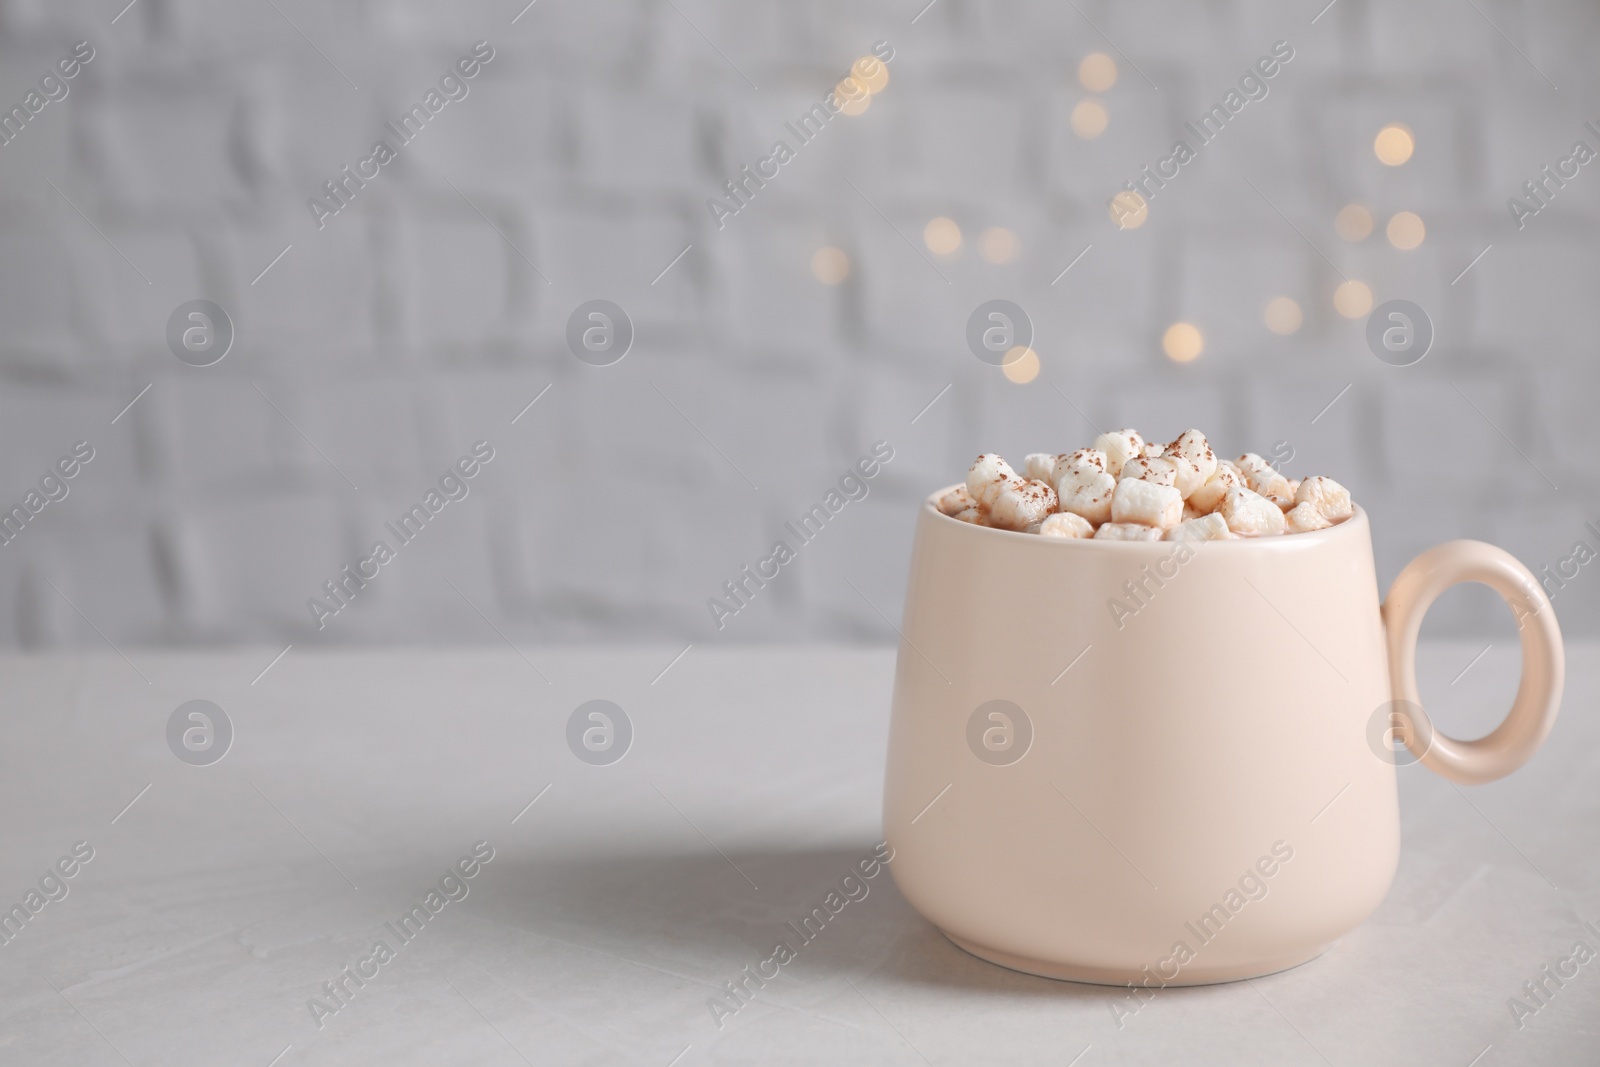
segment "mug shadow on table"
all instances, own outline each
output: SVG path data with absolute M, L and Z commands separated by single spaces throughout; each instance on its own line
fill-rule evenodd
M 904 900 L 887 869 L 864 881 L 868 893 L 822 923 L 812 919 L 812 940 L 804 943 L 786 924 L 798 927 L 816 908 L 829 915 L 824 900 L 872 849 L 865 843 L 859 848 L 834 847 L 778 852 L 643 853 L 553 857 L 506 856 L 495 864 L 497 881 L 473 912 L 477 917 L 548 940 L 671 971 L 710 976 L 718 984 L 770 955 L 778 940 L 786 940 L 798 953 L 784 971 L 867 984 L 896 983 L 1041 998 L 1105 998 L 1117 995 L 1111 988 L 1057 981 L 1011 971 L 977 959 L 954 945 Z

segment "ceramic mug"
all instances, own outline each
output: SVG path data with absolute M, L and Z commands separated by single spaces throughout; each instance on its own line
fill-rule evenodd
M 1050 539 L 962 523 L 937 511 L 939 491 L 925 501 L 918 518 L 896 673 L 884 802 L 885 837 L 895 851 L 894 878 L 907 900 L 959 946 L 986 960 L 1041 976 L 1107 984 L 1204 984 L 1269 974 L 1312 959 L 1370 915 L 1388 890 L 1398 863 L 1397 750 L 1457 783 L 1487 782 L 1509 773 L 1531 757 L 1554 724 L 1563 684 L 1564 650 L 1550 602 L 1526 568 L 1501 549 L 1474 540 L 1444 543 L 1411 561 L 1379 604 L 1368 519 L 1363 511 L 1326 530 L 1257 539 L 1188 543 Z M 1436 732 L 1419 705 L 1413 654 L 1422 616 L 1441 590 L 1463 580 L 1488 584 L 1514 608 L 1521 636 L 1522 678 L 1510 715 L 1487 737 L 1465 742 Z

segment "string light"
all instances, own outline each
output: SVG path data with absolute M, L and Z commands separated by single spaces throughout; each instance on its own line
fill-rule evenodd
M 1335 291 L 1334 298 L 1335 307 L 1339 314 L 1347 318 L 1354 319 L 1364 317 L 1371 309 L 1374 300 L 1370 287 L 1360 280 L 1347 280 L 1339 285 Z
M 1298 303 L 1290 297 L 1277 297 L 1270 301 L 1265 308 L 1263 319 L 1267 328 L 1276 334 L 1285 336 L 1296 332 L 1303 323 L 1303 312 Z
M 840 248 L 833 246 L 825 246 L 814 253 L 811 260 L 811 271 L 815 279 L 825 285 L 838 285 L 848 277 L 851 269 L 851 263 L 848 255 Z
M 1082 60 L 1078 69 L 1078 79 L 1083 88 L 1094 93 L 1103 93 L 1111 89 L 1117 79 L 1118 71 L 1115 61 L 1109 56 L 1103 53 L 1092 53 Z
M 1016 234 L 1009 229 L 1002 227 L 988 227 L 980 235 L 978 241 L 979 254 L 987 262 L 998 265 L 1008 263 L 1015 259 L 1019 251 L 1019 242 Z
M 1425 226 L 1419 215 L 1409 211 L 1402 211 L 1391 217 L 1386 228 L 1386 235 L 1392 245 L 1401 250 L 1412 250 L 1420 246 L 1425 237 Z
M 1335 229 L 1338 235 L 1345 240 L 1353 243 L 1362 241 L 1371 234 L 1374 223 L 1372 214 L 1365 206 L 1358 204 L 1350 204 L 1340 209 L 1335 219 Z
M 1040 361 L 1035 351 L 1029 347 L 1017 346 L 1007 351 L 1002 364 L 1002 371 L 1009 380 L 1017 384 L 1027 384 L 1036 378 L 1040 370 Z
M 1080 101 L 1074 108 L 1071 114 L 1071 125 L 1075 134 L 1082 139 L 1095 139 L 1103 133 L 1108 124 L 1108 113 L 1099 100 L 1091 98 Z
M 1388 166 L 1400 166 L 1410 159 L 1414 150 L 1414 138 L 1410 129 L 1403 124 L 1391 123 L 1380 130 L 1374 140 L 1374 152 L 1379 160 Z
M 1192 361 L 1200 356 L 1204 348 L 1204 340 L 1201 332 L 1195 325 L 1185 322 L 1177 322 L 1168 327 L 1162 338 L 1162 346 L 1166 355 L 1176 362 L 1185 363 Z
M 940 216 L 931 220 L 926 224 L 923 234 L 925 245 L 934 254 L 944 256 L 954 254 L 962 245 L 962 236 L 959 226 L 951 218 Z

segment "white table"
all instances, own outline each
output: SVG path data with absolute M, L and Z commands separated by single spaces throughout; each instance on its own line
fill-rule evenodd
M 914 913 L 882 875 L 720 1030 L 706 1002 L 756 961 L 876 843 L 893 654 L 890 650 L 694 648 L 660 675 L 679 649 L 312 653 L 296 648 L 252 684 L 276 650 L 211 655 L 148 653 L 3 658 L 4 846 L 0 859 L 0 901 L 8 908 L 80 839 L 95 853 L 0 953 L 0 1063 L 145 1064 L 388 1064 L 1025 1064 L 1443 1064 L 1600 1063 L 1600 960 L 1585 966 L 1519 1031 L 1506 1002 L 1583 936 L 1580 919 L 1600 922 L 1600 730 L 1594 719 L 1600 647 L 1570 648 L 1566 707 L 1551 742 L 1529 767 L 1504 782 L 1462 791 L 1415 766 L 1401 771 L 1405 847 L 1397 882 L 1378 914 L 1317 962 L 1252 983 L 1164 992 L 1118 1030 L 1104 989 L 1016 975 L 963 954 Z M 1451 685 L 1482 643 L 1425 647 L 1421 688 L 1437 718 L 1456 734 L 1480 733 L 1510 702 L 1516 650 L 1498 645 Z M 365 956 L 386 930 L 480 839 L 495 857 L 318 1028 L 307 1002 Z M 566 747 L 567 716 L 591 698 L 610 698 L 628 711 L 637 734 L 627 757 L 609 766 L 584 765 Z M 217 702 L 237 730 L 230 752 L 211 766 L 187 766 L 168 749 L 164 729 L 174 708 L 197 697 Z

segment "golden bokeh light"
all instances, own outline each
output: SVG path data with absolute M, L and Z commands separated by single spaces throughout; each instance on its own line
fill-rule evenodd
M 1109 56 L 1103 53 L 1092 53 L 1082 60 L 1078 69 L 1078 79 L 1083 88 L 1093 93 L 1105 93 L 1116 83 L 1118 71 L 1115 61 Z
M 1335 218 L 1335 230 L 1341 238 L 1352 243 L 1362 241 L 1371 234 L 1374 224 L 1373 215 L 1364 205 L 1351 203 L 1340 209 Z
M 869 55 L 860 58 L 851 66 L 851 75 L 859 82 L 864 85 L 869 93 L 876 94 L 884 89 L 889 81 L 887 66 L 875 56 Z
M 1013 261 L 1019 253 L 1020 245 L 1017 235 L 1010 229 L 1003 227 L 989 227 L 982 231 L 978 240 L 979 255 L 988 263 L 999 265 Z
M 1303 323 L 1303 313 L 1299 304 L 1290 297 L 1277 297 L 1270 301 L 1265 308 L 1263 320 L 1268 329 L 1279 335 L 1288 335 L 1297 331 Z
M 1071 114 L 1071 124 L 1074 132 L 1080 139 L 1094 139 L 1101 135 L 1108 125 L 1108 113 L 1099 100 L 1091 98 L 1080 101 L 1074 108 Z
M 843 250 L 835 246 L 826 246 L 816 250 L 811 259 L 811 271 L 815 279 L 825 285 L 838 285 L 849 276 L 851 264 L 848 254 Z
M 1394 247 L 1407 251 L 1415 249 L 1425 240 L 1425 225 L 1419 215 L 1409 211 L 1402 211 L 1391 217 L 1386 228 L 1387 238 Z
M 1391 123 L 1380 130 L 1374 140 L 1374 151 L 1378 159 L 1383 163 L 1390 166 L 1398 166 L 1404 164 L 1411 158 L 1415 145 L 1412 131 L 1403 124 Z
M 1177 322 L 1168 327 L 1162 338 L 1162 346 L 1166 355 L 1176 362 L 1185 363 L 1192 361 L 1200 356 L 1204 348 L 1204 340 L 1201 332 L 1195 325 L 1185 322 Z
M 1334 305 L 1339 314 L 1350 319 L 1360 318 L 1368 314 L 1373 305 L 1373 295 L 1369 286 L 1364 282 L 1357 280 L 1347 280 L 1338 286 L 1334 294 Z
M 937 255 L 945 256 L 954 254 L 962 245 L 962 235 L 959 227 L 955 221 L 947 217 L 940 216 L 929 221 L 924 228 L 923 235 L 925 244 L 930 251 Z
M 1036 378 L 1040 370 L 1040 361 L 1035 351 L 1029 347 L 1016 346 L 1006 352 L 1002 365 L 1002 371 L 1009 380 L 1017 384 L 1027 384 Z
M 836 85 L 835 93 L 840 104 L 840 112 L 847 116 L 856 116 L 865 112 L 871 103 L 871 94 L 863 83 L 852 77 L 847 76 Z
M 1112 220 L 1122 229 L 1131 229 L 1140 227 L 1148 218 L 1148 203 L 1138 192 L 1124 190 L 1113 197 L 1109 205 L 1109 213 Z

